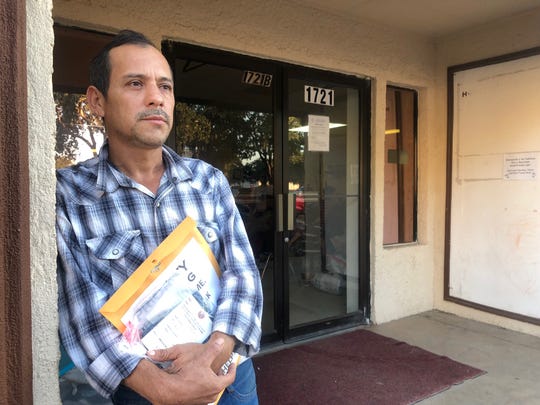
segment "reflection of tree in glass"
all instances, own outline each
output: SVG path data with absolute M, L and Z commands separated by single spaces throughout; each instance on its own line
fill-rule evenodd
M 54 97 L 56 108 L 56 167 L 58 168 L 68 166 L 76 162 L 79 149 L 79 143 L 82 142 L 88 146 L 95 157 L 98 151 L 98 144 L 102 143 L 104 135 L 104 128 L 101 118 L 94 115 L 90 110 L 86 102 L 86 97 L 84 94 L 55 92 Z
M 253 183 L 259 182 L 263 185 L 273 184 L 274 155 L 273 146 L 273 115 L 269 113 L 240 110 L 229 110 L 215 106 L 180 103 L 176 104 L 176 141 L 179 153 L 202 159 L 223 170 L 231 182 L 246 181 Z M 299 171 L 303 166 L 304 134 L 297 132 L 289 132 L 289 166 L 292 172 Z M 289 117 L 289 128 L 300 126 L 300 119 L 293 117 Z
M 304 153 L 305 133 L 298 131 L 289 131 L 288 136 L 288 140 L 289 156 L 288 160 L 289 164 L 289 175 L 290 181 L 300 184 L 304 184 Z M 288 129 L 301 127 L 301 121 L 298 117 L 288 117 Z
M 176 110 L 176 133 L 178 150 L 187 152 L 194 157 L 200 158 L 223 170 L 230 179 L 247 179 L 254 182 L 259 181 L 264 184 L 272 183 L 273 177 L 273 131 L 272 114 L 250 111 L 226 110 L 218 107 L 193 104 L 177 103 Z

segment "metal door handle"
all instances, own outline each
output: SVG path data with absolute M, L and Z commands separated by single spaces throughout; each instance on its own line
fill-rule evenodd
M 287 230 L 290 231 L 294 230 L 294 222 L 295 194 L 293 193 L 287 193 L 287 215 L 288 219 L 287 224 Z M 277 202 L 276 204 L 277 208 L 276 225 L 276 229 L 280 232 L 284 232 L 284 215 L 283 206 L 284 198 L 283 194 L 277 194 Z
M 277 207 L 276 224 L 276 228 L 278 232 L 283 232 L 283 194 L 277 194 L 276 209 Z
M 295 194 L 293 193 L 288 193 L 288 223 L 287 230 L 291 231 L 294 230 L 294 218 L 295 198 Z

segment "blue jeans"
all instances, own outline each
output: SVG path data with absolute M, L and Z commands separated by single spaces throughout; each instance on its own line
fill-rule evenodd
M 252 359 L 248 359 L 241 364 L 240 364 L 237 370 L 235 381 L 230 386 L 226 388 L 219 402 L 219 405 L 258 405 L 258 397 L 256 387 L 256 379 Z
M 235 380 L 230 386 L 226 388 L 219 402 L 219 405 L 258 405 L 258 398 L 256 388 L 256 380 L 252 360 L 248 359 L 238 367 Z M 151 405 L 151 403 L 131 389 L 121 384 L 111 398 L 114 405 Z

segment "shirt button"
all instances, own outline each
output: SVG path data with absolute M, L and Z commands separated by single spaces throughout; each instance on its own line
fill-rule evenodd
M 113 255 L 118 255 L 119 254 L 119 250 L 118 249 L 114 249 L 112 252 Z
M 156 205 L 157 208 L 161 207 L 160 206 L 160 202 L 157 202 Z

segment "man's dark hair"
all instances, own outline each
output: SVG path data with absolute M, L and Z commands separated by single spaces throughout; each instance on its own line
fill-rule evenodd
M 113 49 L 120 46 L 130 44 L 144 46 L 151 46 L 157 49 L 153 43 L 144 35 L 138 32 L 130 30 L 121 30 L 91 61 L 89 67 L 89 74 L 90 84 L 94 86 L 106 97 L 109 86 L 111 70 L 110 59 L 109 53 Z

